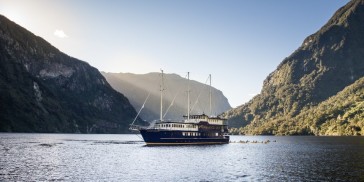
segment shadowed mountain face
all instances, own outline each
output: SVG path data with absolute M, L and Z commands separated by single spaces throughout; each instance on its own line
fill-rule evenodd
M 141 108 L 150 91 L 150 96 L 146 103 L 144 108 L 141 113 L 142 118 L 148 121 L 159 119 L 160 113 L 160 82 L 161 78 L 159 73 L 151 73 L 142 75 L 126 73 L 102 73 L 114 89 L 124 94 L 128 97 L 131 103 L 136 109 Z M 165 119 L 181 119 L 183 115 L 187 115 L 187 90 L 188 80 L 175 74 L 164 74 L 164 79 L 165 89 L 163 99 L 164 108 L 163 113 Z M 190 93 L 190 105 L 192 114 L 202 114 L 200 113 L 210 114 L 209 99 L 210 86 L 194 81 L 189 82 L 191 92 Z M 217 115 L 231 108 L 226 98 L 221 91 L 220 91 L 212 87 L 212 115 Z M 168 108 L 174 99 L 173 105 L 168 110 Z
M 356 129 L 351 132 L 336 132 L 332 129 L 333 132 L 325 132 L 334 121 L 342 121 L 339 115 L 344 113 L 351 108 L 347 108 L 335 113 L 327 113 L 331 117 L 320 117 L 317 110 L 317 106 L 324 101 L 329 102 L 329 98 L 335 96 L 346 87 L 352 84 L 364 76 L 364 0 L 353 0 L 343 7 L 339 9 L 329 21 L 317 32 L 307 37 L 299 48 L 279 65 L 276 70 L 269 75 L 264 82 L 261 93 L 245 104 L 235 109 L 228 111 L 224 115 L 230 118 L 230 124 L 236 127 L 244 127 L 239 132 L 247 134 L 318 134 L 335 135 L 346 134 L 350 135 L 363 134 L 363 116 L 362 111 L 358 112 L 355 117 L 361 118 L 360 122 L 351 123 L 347 117 L 342 127 L 344 131 L 351 130 L 353 125 Z M 312 113 L 311 121 L 307 121 L 303 119 L 302 113 Z M 351 93 L 360 95 L 362 93 Z M 361 89 L 355 89 L 361 92 Z M 351 95 L 346 93 L 344 95 Z
M 43 39 L 12 22 L 5 17 L 0 15 L 0 132 L 60 132 L 73 133 L 77 132 L 86 133 L 120 133 L 127 132 L 128 126 L 136 115 L 136 113 L 126 97 L 112 89 L 100 72 L 85 62 L 73 58 L 61 52 Z

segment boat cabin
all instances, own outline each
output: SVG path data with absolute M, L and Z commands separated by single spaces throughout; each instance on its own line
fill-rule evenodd
M 190 115 L 189 119 L 188 120 L 188 116 L 183 116 L 185 120 L 183 121 L 186 123 L 194 123 L 207 122 L 211 125 L 226 125 L 226 119 L 221 118 L 217 116 L 218 117 L 210 117 L 204 114 L 200 114 L 202 115 Z

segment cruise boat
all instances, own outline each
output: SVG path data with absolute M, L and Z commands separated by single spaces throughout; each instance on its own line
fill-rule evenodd
M 183 116 L 183 119 L 174 121 L 164 120 L 163 115 L 163 101 L 162 103 L 163 95 L 163 69 L 162 72 L 162 80 L 160 88 L 161 95 L 160 110 L 160 119 L 154 122 L 147 127 L 135 125 L 133 124 L 135 120 L 133 122 L 130 126 L 130 130 L 134 130 L 139 131 L 145 141 L 146 145 L 192 145 L 215 144 L 229 144 L 228 127 L 226 119 L 222 118 L 218 116 L 209 116 L 205 114 L 190 115 L 190 106 L 189 85 L 187 92 L 187 101 L 188 105 L 187 114 Z M 211 112 L 211 75 L 209 76 L 210 82 L 210 114 Z M 188 81 L 189 79 L 189 72 L 188 75 Z M 142 107 L 144 107 L 144 103 Z

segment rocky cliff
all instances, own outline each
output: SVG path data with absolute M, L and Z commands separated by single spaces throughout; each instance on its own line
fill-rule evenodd
M 230 125 L 237 127 L 244 127 L 237 131 L 246 134 L 317 134 L 325 134 L 329 135 L 335 133 L 327 133 L 322 130 L 322 127 L 328 127 L 334 122 L 333 118 L 337 117 L 335 121 L 341 122 L 339 115 L 347 112 L 346 108 L 337 113 L 326 113 L 333 116 L 329 118 L 320 117 L 317 108 L 324 109 L 317 106 L 330 98 L 335 96 L 346 87 L 352 84 L 364 76 L 364 0 L 354 0 L 338 10 L 333 16 L 320 30 L 306 38 L 298 49 L 291 55 L 282 61 L 275 71 L 270 74 L 264 82 L 261 93 L 245 104 L 235 109 L 228 111 L 224 115 L 230 118 Z M 306 113 L 306 110 L 316 116 L 309 121 L 302 120 L 302 113 Z M 360 123 L 357 129 L 359 134 L 363 128 Z M 358 113 L 357 117 L 362 118 L 360 122 L 362 123 L 364 118 Z M 363 92 L 359 88 L 358 91 Z
M 141 118 L 151 121 L 159 118 L 160 108 L 160 82 L 161 78 L 159 73 L 138 74 L 124 73 L 102 73 L 113 88 L 124 94 L 129 98 L 132 105 L 137 109 L 140 109 L 149 92 L 151 94 L 141 114 Z M 182 116 L 187 114 L 187 87 L 188 81 L 187 79 L 175 74 L 164 74 L 165 82 L 164 101 L 163 99 L 164 107 L 164 113 L 167 113 L 165 117 L 167 119 L 180 119 Z M 195 81 L 190 81 L 189 83 L 191 92 L 190 93 L 190 104 L 192 109 L 191 114 L 200 114 L 202 113 L 209 114 L 209 91 L 210 87 L 208 85 Z M 212 114 L 216 115 L 231 109 L 231 107 L 223 93 L 215 88 L 212 88 Z M 169 110 L 168 108 L 172 102 L 175 96 L 176 98 Z
M 86 133 L 122 133 L 127 132 L 128 125 L 137 114 L 126 97 L 112 89 L 100 72 L 85 62 L 73 58 L 63 53 L 41 38 L 36 36 L 30 32 L 4 17 L 0 15 L 0 132 L 47 132 Z

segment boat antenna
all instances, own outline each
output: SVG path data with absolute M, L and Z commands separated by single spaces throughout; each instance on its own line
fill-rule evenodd
M 211 74 L 209 74 L 210 85 L 209 96 L 209 104 L 210 116 L 212 116 L 212 93 L 211 78 Z
M 170 109 L 174 104 L 176 97 L 177 99 L 178 92 L 174 97 L 172 101 L 168 107 L 166 111 L 163 116 L 163 118 L 166 117 L 166 116 Z
M 197 104 L 198 102 L 199 104 L 199 99 L 201 95 L 203 90 L 205 90 L 206 87 L 207 89 L 207 84 L 209 80 L 210 75 L 209 77 L 208 75 L 208 78 L 207 78 L 203 87 L 200 91 L 193 105 L 192 104 L 192 108 L 190 109 L 192 112 Z M 204 110 L 206 109 L 204 105 L 203 111 Z
M 142 110 L 144 108 L 147 101 L 150 96 L 150 92 L 149 91 L 148 95 L 145 100 L 139 111 L 133 121 L 130 126 L 131 126 L 130 130 L 134 125 L 135 120 L 136 121 Z
M 174 104 L 175 101 L 177 97 L 180 92 L 181 91 L 177 91 L 177 92 L 174 97 L 172 101 L 165 112 L 164 113 L 163 118 L 165 118 L 168 113 L 170 109 Z M 184 77 L 186 80 L 187 76 L 187 73 L 186 76 Z M 181 88 L 177 89 L 179 90 L 183 89 Z
M 163 93 L 164 89 L 163 76 L 163 71 L 161 68 L 161 77 L 160 92 L 160 120 L 162 123 L 163 119 Z
M 190 85 L 189 80 L 189 71 L 187 74 L 188 82 L 187 97 L 188 97 L 187 100 L 187 107 L 188 105 L 187 110 L 188 108 L 187 114 L 187 118 L 189 121 L 190 117 L 190 87 L 189 83 Z

